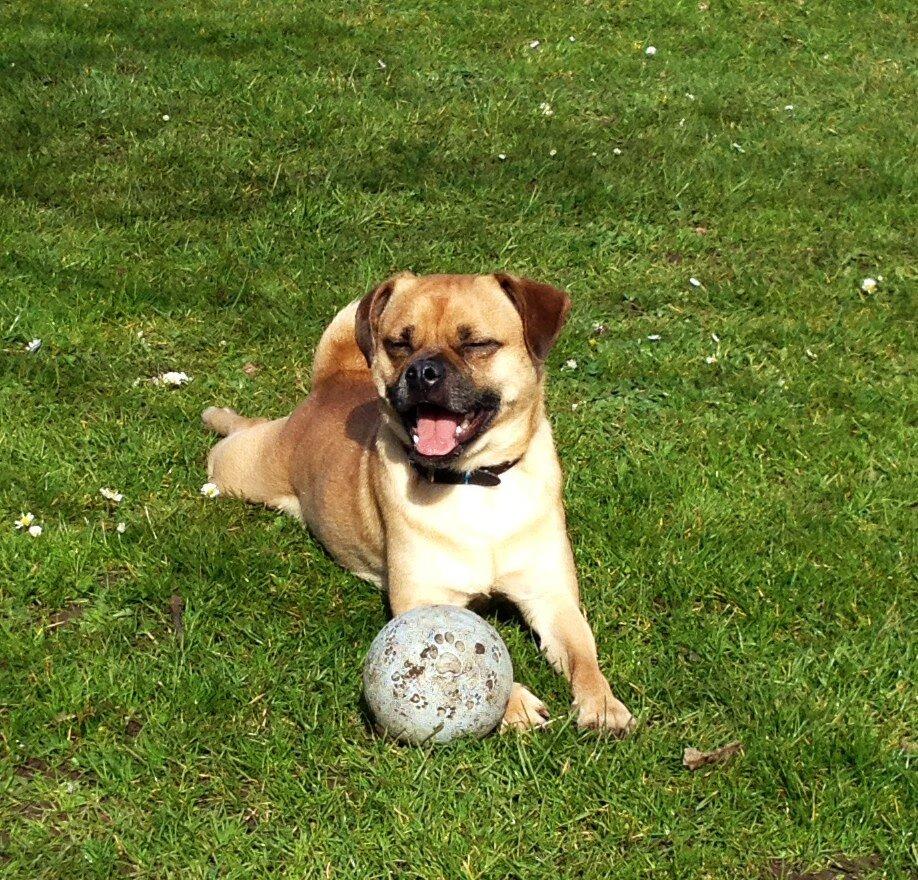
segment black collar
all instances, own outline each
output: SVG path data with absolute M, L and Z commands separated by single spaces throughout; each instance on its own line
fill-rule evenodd
M 518 458 L 514 460 L 469 471 L 458 471 L 444 467 L 443 468 L 424 465 L 411 459 L 411 465 L 415 470 L 426 482 L 451 485 L 473 485 L 491 487 L 499 485 L 501 481 L 499 476 L 517 464 L 521 460 Z

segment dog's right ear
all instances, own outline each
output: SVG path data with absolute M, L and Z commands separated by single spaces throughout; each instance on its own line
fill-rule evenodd
M 402 279 L 415 277 L 411 272 L 403 272 L 389 279 L 367 293 L 360 301 L 356 312 L 355 325 L 355 333 L 357 344 L 363 354 L 368 366 L 372 365 L 376 334 L 379 319 L 395 288 L 397 282 Z

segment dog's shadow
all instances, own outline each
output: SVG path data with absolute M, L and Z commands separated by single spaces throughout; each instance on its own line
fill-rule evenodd
M 518 608 L 508 599 L 498 594 L 475 594 L 464 607 L 486 619 L 490 617 L 499 623 L 507 625 L 514 625 L 529 633 L 539 646 L 538 636 L 525 620 Z M 394 616 L 387 591 L 380 591 L 379 596 L 383 611 L 387 621 L 391 620 Z
M 378 423 L 379 403 L 375 398 L 355 406 L 348 414 L 345 423 L 345 434 L 348 439 L 354 442 L 362 448 L 369 451 L 373 446 L 375 441 Z

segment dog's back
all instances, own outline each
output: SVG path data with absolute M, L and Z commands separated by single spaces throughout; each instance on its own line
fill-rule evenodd
M 311 395 L 288 417 L 272 420 L 245 418 L 231 409 L 210 407 L 201 415 L 206 426 L 225 436 L 208 455 L 208 474 L 224 494 L 281 509 L 302 519 L 332 554 L 355 574 L 378 583 L 382 573 L 381 527 L 370 489 L 369 456 L 380 423 L 377 396 L 365 359 L 356 342 L 354 332 L 356 302 L 341 309 L 323 334 L 315 352 Z

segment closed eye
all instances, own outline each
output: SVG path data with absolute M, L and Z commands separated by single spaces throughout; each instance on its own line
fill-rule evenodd
M 460 346 L 460 350 L 463 354 L 478 355 L 487 355 L 492 354 L 502 347 L 502 343 L 496 340 L 489 339 L 466 342 Z
M 411 343 L 404 339 L 401 338 L 397 339 L 386 339 L 383 344 L 388 354 L 396 356 L 405 356 L 413 352 L 413 348 Z

